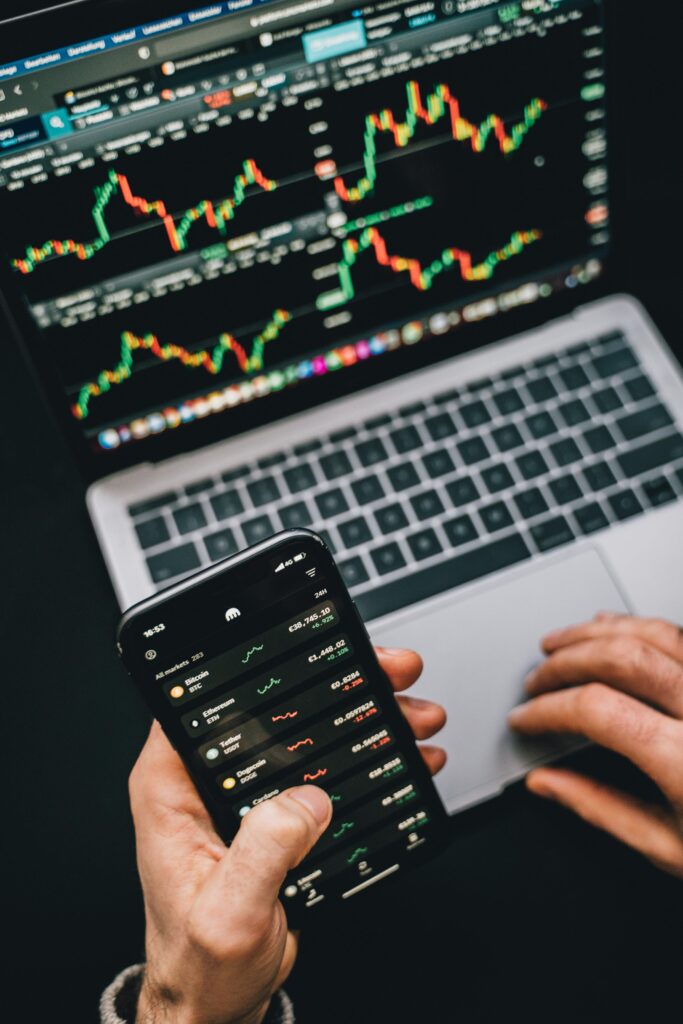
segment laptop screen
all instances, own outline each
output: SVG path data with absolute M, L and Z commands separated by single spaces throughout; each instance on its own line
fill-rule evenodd
M 466 350 L 473 325 L 586 283 L 598 276 L 608 239 L 604 61 L 602 4 L 591 0 L 378 0 L 359 6 L 346 0 L 225 0 L 117 28 L 49 50 L 3 55 L 0 71 L 0 253 L 10 302 L 33 324 L 33 359 L 52 368 L 66 416 L 100 461 L 144 441 L 146 451 L 172 431 L 181 434 L 198 420 L 220 420 L 223 437 L 241 406 L 258 406 L 265 420 L 280 393 L 307 390 L 312 405 L 330 375 L 359 374 L 413 346 L 437 357 Z M 79 29 L 77 10 L 63 9 L 60 23 Z

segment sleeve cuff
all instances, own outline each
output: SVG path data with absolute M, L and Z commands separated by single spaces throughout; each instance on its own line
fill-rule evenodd
M 122 971 L 111 983 L 103 993 L 100 1002 L 100 1024 L 134 1024 L 140 990 L 143 979 L 145 964 L 138 964 L 129 967 Z
M 100 1024 L 134 1024 L 140 990 L 144 974 L 145 964 L 137 964 L 124 969 L 111 983 L 103 993 L 100 1002 Z M 280 989 L 274 995 L 262 1024 L 295 1024 L 294 1006 L 284 990 Z

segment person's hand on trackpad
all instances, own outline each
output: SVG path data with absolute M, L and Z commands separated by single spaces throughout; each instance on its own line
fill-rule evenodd
M 588 821 L 636 849 L 664 870 L 683 878 L 683 630 L 667 622 L 603 613 L 590 622 L 546 635 L 541 645 L 548 658 L 526 678 L 526 690 L 533 699 L 513 710 L 508 718 L 511 728 L 529 735 L 551 732 L 574 732 L 627 757 L 654 780 L 668 801 L 666 807 L 649 804 L 566 769 L 545 767 L 531 771 L 526 780 L 530 791 L 563 804 Z

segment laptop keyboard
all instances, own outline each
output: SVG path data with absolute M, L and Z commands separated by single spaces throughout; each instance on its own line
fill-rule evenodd
M 158 588 L 285 528 L 307 526 L 322 535 L 332 550 L 362 615 L 370 619 L 569 543 L 683 495 L 683 437 L 622 333 L 615 332 L 429 398 L 269 456 L 128 507 L 153 585 Z

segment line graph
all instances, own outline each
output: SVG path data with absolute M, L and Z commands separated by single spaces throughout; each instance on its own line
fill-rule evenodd
M 130 378 L 133 372 L 134 356 L 135 351 L 147 351 L 162 362 L 177 360 L 184 366 L 194 369 L 201 367 L 213 376 L 220 373 L 228 350 L 233 353 L 242 372 L 248 374 L 262 369 L 265 346 L 271 341 L 277 339 L 283 328 L 293 318 L 287 310 L 277 308 L 263 329 L 253 338 L 250 353 L 229 333 L 222 333 L 212 350 L 204 349 L 193 352 L 182 346 L 160 342 L 156 335 L 151 333 L 140 336 L 128 330 L 121 333 L 120 359 L 114 368 L 101 370 L 95 379 L 82 385 L 71 410 L 76 419 L 83 420 L 88 416 L 91 399 L 107 393 L 112 386 L 121 384 Z
M 119 194 L 124 203 L 143 216 L 155 216 L 163 223 L 172 250 L 177 253 L 186 249 L 188 235 L 193 225 L 203 217 L 208 227 L 225 234 L 227 222 L 233 219 L 236 211 L 245 200 L 249 186 L 256 185 L 267 193 L 277 189 L 277 182 L 266 177 L 252 159 L 248 158 L 243 163 L 241 172 L 235 176 L 231 196 L 220 200 L 203 199 L 178 216 L 169 212 L 166 203 L 160 199 L 150 200 L 135 194 L 126 175 L 110 168 L 106 182 L 94 187 L 95 203 L 90 211 L 97 235 L 90 241 L 85 242 L 72 239 L 48 239 L 40 247 L 28 246 L 23 257 L 11 260 L 12 267 L 24 275 L 32 273 L 35 267 L 52 257 L 74 255 L 81 260 L 90 260 L 113 239 L 104 217 L 112 199 Z
M 474 153 L 483 153 L 490 138 L 495 138 L 501 153 L 507 155 L 519 149 L 528 133 L 547 109 L 547 102 L 536 96 L 524 107 L 522 119 L 506 130 L 504 119 L 492 112 L 478 126 L 466 119 L 461 113 L 460 102 L 451 92 L 447 84 L 439 83 L 423 102 L 418 82 L 411 80 L 406 83 L 407 104 L 403 122 L 398 120 L 391 109 L 386 108 L 366 116 L 363 138 L 364 150 L 362 159 L 364 174 L 352 185 L 347 185 L 342 176 L 337 176 L 333 182 L 336 193 L 344 202 L 358 203 L 374 190 L 378 172 L 376 139 L 377 133 L 391 133 L 396 148 L 405 148 L 413 137 L 420 121 L 431 127 L 447 117 L 450 121 L 450 128 L 453 140 L 459 142 L 469 141 Z
M 375 226 L 365 229 L 358 238 L 346 238 L 342 244 L 342 257 L 337 266 L 340 287 L 320 295 L 316 301 L 318 309 L 327 310 L 354 300 L 355 288 L 352 272 L 359 256 L 367 250 L 372 250 L 375 260 L 380 266 L 387 267 L 395 273 L 408 273 L 411 285 L 419 291 L 428 291 L 440 273 L 458 267 L 462 281 L 481 281 L 490 279 L 499 264 L 518 255 L 527 247 L 542 237 L 541 230 L 515 231 L 501 248 L 492 251 L 480 262 L 475 264 L 471 253 L 462 249 L 451 247 L 443 250 L 439 257 L 423 266 L 418 259 L 389 254 L 386 241 Z

